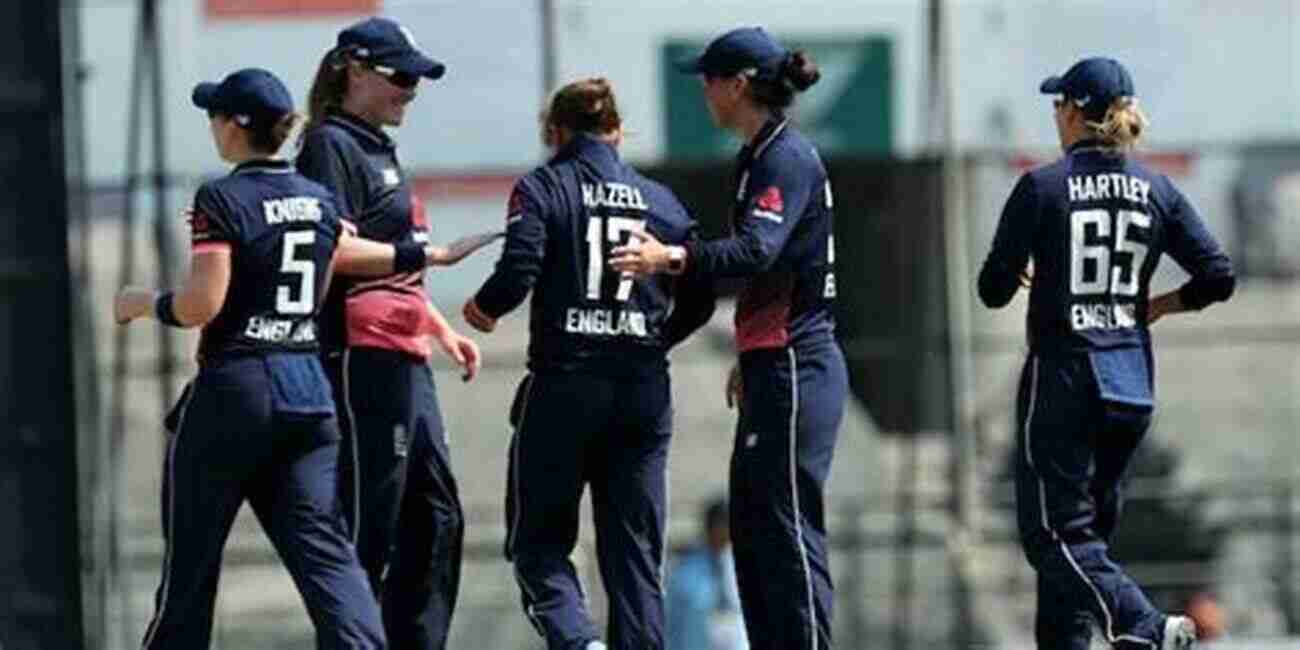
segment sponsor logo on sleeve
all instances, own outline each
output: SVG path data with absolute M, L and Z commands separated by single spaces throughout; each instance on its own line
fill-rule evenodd
M 751 214 L 756 217 L 779 223 L 783 222 L 784 218 L 782 214 L 784 209 L 783 200 L 779 187 L 771 186 L 762 192 L 757 198 Z
M 210 228 L 208 217 L 203 213 L 195 211 L 191 213 L 190 223 L 191 229 L 194 234 L 206 234 Z
M 522 218 L 524 209 L 524 202 L 521 193 L 517 190 L 512 192 L 508 202 L 506 222 L 507 227 Z

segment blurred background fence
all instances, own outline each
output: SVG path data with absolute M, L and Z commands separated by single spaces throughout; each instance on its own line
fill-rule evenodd
M 1010 647 L 1028 642 L 1034 582 L 1017 546 L 1006 464 L 1013 434 L 1012 399 L 1021 361 L 1023 302 L 1004 314 L 976 313 L 971 334 L 977 496 L 973 530 L 959 523 L 954 461 L 950 320 L 944 319 L 941 208 L 929 193 L 937 182 L 939 163 L 924 161 L 830 159 L 840 205 L 839 220 L 840 333 L 852 366 L 855 405 L 842 433 L 831 488 L 833 567 L 838 588 L 836 632 L 846 648 Z M 1177 610 L 1208 594 L 1226 614 L 1234 635 L 1267 638 L 1300 635 L 1297 454 L 1294 434 L 1299 314 L 1293 278 L 1273 266 L 1267 273 L 1249 271 L 1234 304 L 1164 325 L 1158 333 L 1160 413 L 1136 468 L 1138 478 L 1115 549 L 1162 606 Z M 464 386 L 441 360 L 435 363 L 470 518 L 464 589 L 455 629 L 457 647 L 541 647 L 518 610 L 514 582 L 500 555 L 506 440 L 505 407 L 524 370 L 525 318 L 515 314 L 498 333 L 482 339 L 489 362 L 482 378 Z M 99 473 L 83 467 L 83 498 L 112 514 L 84 534 L 119 536 L 117 552 L 104 558 L 100 610 L 127 646 L 146 622 L 163 552 L 157 522 L 161 340 L 144 328 L 131 333 L 124 365 L 110 362 L 111 352 L 100 342 L 99 385 L 125 413 L 124 428 L 101 442 Z M 696 539 L 697 508 L 723 490 L 732 426 L 720 392 L 730 360 L 726 309 L 700 337 L 673 355 L 678 416 L 672 461 L 673 541 L 678 548 Z M 242 518 L 227 555 L 220 604 L 220 647 L 311 647 L 308 623 L 286 577 L 251 519 Z M 112 213 L 125 197 L 117 190 L 93 193 L 96 269 L 81 287 L 99 307 L 93 340 L 105 342 L 114 333 L 102 312 L 125 247 L 120 218 Z M 431 177 L 424 186 L 444 217 L 438 229 L 447 239 L 499 217 L 508 179 L 462 187 Z M 729 173 L 725 166 L 664 166 L 646 170 L 678 188 L 702 215 L 718 215 L 721 192 L 707 192 Z M 997 176 L 997 182 L 968 182 L 968 204 L 998 203 L 1018 167 L 1001 156 L 971 156 L 962 161 L 963 177 Z M 435 301 L 450 315 L 486 274 L 493 254 L 428 278 Z M 191 371 L 192 336 L 174 341 L 172 392 Z M 146 225 L 135 228 L 137 269 L 158 268 Z M 601 601 L 589 537 L 580 558 L 598 610 Z M 996 210 L 980 210 L 970 229 L 992 223 Z M 988 237 L 971 233 L 973 260 Z M 179 238 L 181 221 L 173 222 L 169 236 Z

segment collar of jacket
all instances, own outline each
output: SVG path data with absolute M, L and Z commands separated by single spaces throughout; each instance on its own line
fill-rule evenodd
M 603 160 L 614 162 L 619 161 L 619 154 L 615 146 L 588 133 L 576 133 L 570 142 L 559 149 L 549 162 L 553 164 L 574 158 L 578 158 L 599 161 Z
M 373 125 L 359 117 L 340 109 L 334 109 L 328 115 L 325 120 L 341 127 L 358 137 L 388 149 L 395 149 L 396 145 L 392 138 L 380 128 Z
M 1071 154 L 1092 151 L 1099 151 L 1103 149 L 1102 144 L 1099 140 L 1091 138 L 1085 138 L 1074 143 L 1067 148 L 1066 153 Z
M 271 158 L 258 158 L 245 161 L 235 166 L 231 173 L 233 175 L 248 173 L 288 173 L 294 170 L 292 164 L 289 160 Z
M 785 129 L 789 121 L 787 116 L 780 112 L 774 112 L 755 135 L 753 139 L 742 148 L 737 157 L 738 164 L 744 165 L 753 160 L 758 158 Z

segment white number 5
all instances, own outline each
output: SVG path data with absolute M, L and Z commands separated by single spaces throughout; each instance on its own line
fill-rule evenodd
M 315 305 L 314 295 L 315 265 L 313 260 L 304 260 L 295 258 L 295 252 L 299 245 L 311 246 L 314 242 L 315 231 L 289 231 L 283 235 L 282 261 L 279 271 L 283 274 L 299 274 L 297 300 L 291 297 L 293 292 L 291 286 L 283 284 L 277 286 L 276 303 L 276 311 L 281 314 L 290 315 L 311 314 Z

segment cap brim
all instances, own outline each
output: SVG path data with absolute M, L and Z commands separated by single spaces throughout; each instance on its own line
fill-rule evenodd
M 386 63 L 398 71 L 434 80 L 440 79 L 446 73 L 446 66 L 442 63 L 432 59 L 418 52 L 412 52 Z
M 1058 76 L 1050 76 L 1040 84 L 1040 92 L 1044 94 L 1063 94 L 1065 84 L 1063 78 Z
M 192 102 L 196 107 L 207 110 L 211 110 L 217 107 L 217 98 L 219 85 L 211 82 L 204 82 L 196 85 L 192 92 Z

